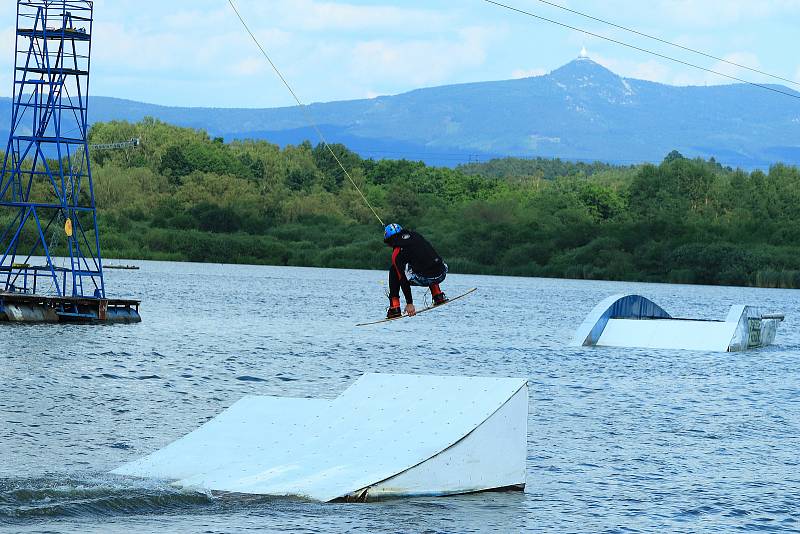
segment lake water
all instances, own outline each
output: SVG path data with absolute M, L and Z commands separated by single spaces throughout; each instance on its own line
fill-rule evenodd
M 800 348 L 798 291 L 450 275 L 443 286 L 451 295 L 474 285 L 480 290 L 465 300 L 415 319 L 356 329 L 353 324 L 383 315 L 383 272 L 151 262 L 137 262 L 140 271 L 107 271 L 107 285 L 112 296 L 142 298 L 143 324 L 114 326 L 0 325 L 0 528 L 15 532 L 228 532 L 232 531 L 449 532 L 501 531 L 607 532 L 800 531 Z M 116 466 L 162 447 L 208 420 L 246 394 L 334 397 L 365 371 L 526 377 L 531 381 L 526 492 L 412 499 L 363 504 L 319 504 L 290 499 L 219 497 L 179 491 L 161 483 L 125 479 L 105 474 Z M 731 304 L 751 304 L 786 314 L 774 346 L 744 354 L 567 347 L 574 329 L 600 299 L 623 290 L 645 293 L 675 315 L 722 318 Z

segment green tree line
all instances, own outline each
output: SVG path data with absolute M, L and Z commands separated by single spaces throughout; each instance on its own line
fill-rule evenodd
M 426 234 L 455 272 L 508 275 L 789 287 L 800 287 L 800 169 L 777 164 L 767 172 L 725 168 L 713 160 L 688 159 L 673 151 L 660 165 L 616 166 L 600 163 L 573 163 L 556 160 L 507 158 L 453 169 L 428 166 L 416 161 L 364 159 L 338 143 L 333 150 L 385 222 L 397 222 Z M 378 269 L 387 267 L 388 255 L 382 242 L 382 228 L 325 147 L 307 142 L 282 148 L 264 141 L 223 141 L 198 130 L 176 127 L 150 118 L 137 123 L 115 122 L 94 124 L 89 135 L 91 143 L 104 143 L 139 137 L 140 147 L 91 153 L 103 253 L 108 257 Z

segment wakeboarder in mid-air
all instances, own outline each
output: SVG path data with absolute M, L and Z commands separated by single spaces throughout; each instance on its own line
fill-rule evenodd
M 402 314 L 400 303 L 400 290 L 402 289 L 406 302 L 405 311 L 408 316 L 416 315 L 411 289 L 412 285 L 430 288 L 434 307 L 446 303 L 448 299 L 440 287 L 448 272 L 448 266 L 431 245 L 421 234 L 402 228 L 399 224 L 393 223 L 385 226 L 384 237 L 384 243 L 393 248 L 392 262 L 389 272 L 389 297 L 390 303 L 387 312 L 387 319 L 400 318 Z

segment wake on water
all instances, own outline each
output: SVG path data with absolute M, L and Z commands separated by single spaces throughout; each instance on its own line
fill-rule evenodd
M 222 494 L 203 493 L 174 487 L 165 482 L 133 479 L 106 474 L 96 474 L 78 479 L 67 476 L 49 476 L 45 478 L 0 478 L 0 523 L 17 520 L 48 518 L 96 516 L 114 516 L 130 514 L 175 514 L 201 511 L 205 513 L 225 512 L 234 507 L 238 509 L 247 504 L 256 506 L 276 499 L 261 497 L 231 499 Z

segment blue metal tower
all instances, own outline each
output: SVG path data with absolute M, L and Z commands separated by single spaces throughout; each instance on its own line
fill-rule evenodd
M 6 294 L 45 295 L 68 298 L 106 299 L 94 194 L 87 140 L 88 126 L 87 109 L 93 11 L 93 2 L 88 0 L 18 0 L 12 113 L 10 133 L 0 181 L 0 291 Z M 44 257 L 44 265 L 30 266 L 33 257 Z

